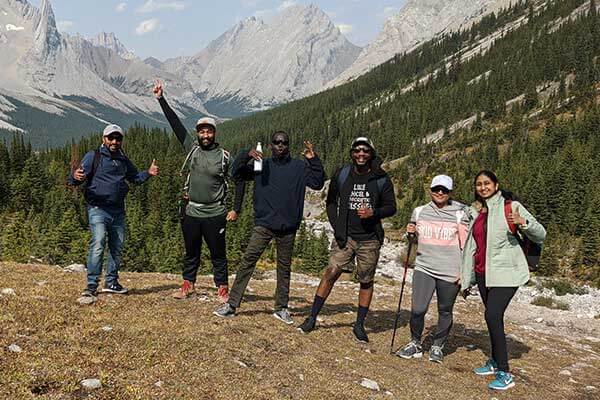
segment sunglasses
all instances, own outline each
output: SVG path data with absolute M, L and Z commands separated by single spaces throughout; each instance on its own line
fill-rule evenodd
M 106 140 L 112 141 L 121 142 L 123 141 L 123 137 L 120 135 L 110 135 L 106 137 L 108 139 Z
M 368 147 L 364 146 L 360 146 L 352 149 L 353 154 L 354 153 L 358 153 L 362 151 L 362 152 L 367 153 L 371 153 L 372 150 Z
M 272 143 L 274 145 L 282 145 L 287 146 L 289 145 L 289 141 L 283 140 L 273 140 Z
M 449 190 L 445 187 L 441 186 L 437 186 L 430 189 L 432 193 L 438 193 L 440 192 L 444 194 L 449 194 L 450 190 Z

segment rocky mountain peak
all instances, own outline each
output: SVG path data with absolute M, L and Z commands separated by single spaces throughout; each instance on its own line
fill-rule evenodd
M 53 55 L 60 44 L 61 38 L 56 26 L 55 16 L 50 3 L 49 0 L 42 0 L 40 7 L 39 17 L 34 27 L 34 49 L 37 56 L 44 59 Z
M 120 41 L 113 32 L 108 33 L 102 32 L 95 37 L 90 40 L 94 45 L 104 47 L 111 50 L 120 56 L 124 59 L 129 60 L 136 58 L 136 55 L 128 50 Z

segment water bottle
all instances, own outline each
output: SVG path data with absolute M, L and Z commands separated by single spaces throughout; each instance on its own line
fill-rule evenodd
M 260 160 L 254 160 L 254 171 L 257 172 L 261 172 L 262 170 L 262 159 Z M 261 142 L 258 142 L 256 147 L 256 151 L 262 154 L 262 147 Z

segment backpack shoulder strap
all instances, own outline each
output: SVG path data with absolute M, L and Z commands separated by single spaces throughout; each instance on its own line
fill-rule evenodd
M 381 193 L 383 192 L 383 188 L 386 182 L 386 176 L 382 177 L 377 179 L 377 184 L 379 193 Z
M 512 201 L 510 200 L 505 200 L 504 205 L 504 215 L 510 231 L 515 236 L 517 232 L 517 228 L 515 224 L 511 223 L 508 219 L 508 215 L 512 213 Z
M 94 157 L 92 165 L 92 168 L 87 178 L 88 183 L 88 187 L 90 185 L 99 166 L 101 161 L 101 154 L 100 149 L 99 147 L 94 150 Z
M 340 191 L 343 185 L 346 181 L 350 173 L 351 167 L 350 165 L 345 165 L 340 171 L 338 175 L 337 184 L 338 188 L 338 192 Z
M 417 223 L 419 219 L 421 213 L 424 207 L 425 206 L 418 206 L 420 207 L 416 207 L 414 211 L 415 217 L 415 221 L 413 222 Z
M 221 168 L 222 177 L 224 178 L 226 177 L 229 166 L 230 158 L 230 153 L 224 149 L 221 149 L 222 153 L 222 157 Z

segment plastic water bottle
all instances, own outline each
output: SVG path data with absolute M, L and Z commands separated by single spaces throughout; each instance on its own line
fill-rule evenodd
M 257 172 L 261 172 L 262 170 L 262 159 L 260 160 L 254 160 L 254 171 Z M 262 154 L 262 146 L 261 142 L 258 142 L 256 147 L 256 151 Z

